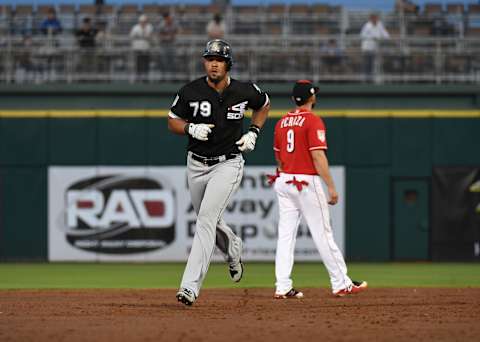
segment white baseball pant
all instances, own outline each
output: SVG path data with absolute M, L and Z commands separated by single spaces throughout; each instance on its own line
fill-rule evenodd
M 321 178 L 316 175 L 288 174 L 283 173 L 276 179 L 274 188 L 277 194 L 279 206 L 279 214 L 278 237 L 275 263 L 276 283 L 276 294 L 284 294 L 294 287 L 291 276 L 294 260 L 294 251 L 298 227 L 302 216 L 304 217 L 312 237 L 330 277 L 332 293 L 351 286 L 352 282 L 347 273 L 347 268 L 342 254 L 334 240 L 331 227 L 328 205 L 321 183 Z M 303 185 L 301 191 L 293 184 L 287 184 L 286 181 L 292 181 L 294 176 L 299 182 L 304 181 L 309 185 Z
M 227 262 L 238 261 L 241 253 L 241 240 L 225 222 L 222 218 L 223 212 L 240 185 L 243 174 L 244 160 L 240 154 L 235 158 L 221 162 L 212 166 L 205 165 L 193 159 L 189 151 L 187 161 L 187 178 L 193 206 L 197 214 L 196 229 L 191 249 L 181 282 L 181 287 L 189 289 L 198 297 L 204 279 L 208 270 L 212 256 L 214 252 L 215 244 L 225 254 Z

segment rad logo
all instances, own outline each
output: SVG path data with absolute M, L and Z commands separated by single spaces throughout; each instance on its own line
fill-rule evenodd
M 175 209 L 174 192 L 156 180 L 140 177 L 131 177 L 113 175 L 89 178 L 72 184 L 66 191 L 66 224 L 67 228 L 66 237 L 68 242 L 75 247 L 88 251 L 112 254 L 127 254 L 144 252 L 163 248 L 173 241 L 175 230 Z

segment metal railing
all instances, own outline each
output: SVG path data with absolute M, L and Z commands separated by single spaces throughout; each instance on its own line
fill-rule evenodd
M 239 79 L 258 81 L 289 81 L 305 78 L 318 82 L 363 82 L 386 83 L 393 82 L 480 83 L 480 39 L 439 38 L 401 38 L 382 41 L 377 52 L 369 55 L 362 52 L 360 38 L 341 35 L 317 37 L 306 35 L 280 37 L 273 35 L 237 35 L 229 38 L 234 50 L 234 64 L 232 75 Z M 35 37 L 27 43 L 19 37 L 0 42 L 0 83 L 91 82 L 154 82 L 174 80 L 189 81 L 204 74 L 201 55 L 206 39 L 202 36 L 181 36 L 173 46 L 162 46 L 159 42 L 147 51 L 135 51 L 130 48 L 130 40 L 124 36 L 110 36 L 98 41 L 95 49 L 78 48 L 74 36 L 49 38 Z M 329 45 L 333 40 L 336 44 L 336 49 Z
M 224 14 L 224 21 L 228 33 L 233 35 L 252 34 L 273 34 L 280 35 L 303 34 L 358 34 L 362 26 L 369 19 L 370 11 L 347 10 L 345 7 L 333 12 L 316 13 L 312 11 L 301 13 L 292 13 L 288 11 L 278 13 L 270 13 L 266 7 L 259 7 L 258 11 L 247 13 L 240 12 L 233 7 L 226 7 Z M 455 36 L 460 37 L 477 34 L 480 27 L 480 14 L 463 12 L 459 13 L 425 14 L 417 15 L 392 12 L 380 14 L 380 18 L 387 30 L 394 35 L 407 36 Z M 91 17 L 93 23 L 106 26 L 113 34 L 127 34 L 133 25 L 138 22 L 139 13 L 128 13 L 114 12 L 109 14 L 101 13 L 94 14 L 80 13 L 59 13 L 58 17 L 66 33 L 71 33 L 80 28 L 83 17 Z M 30 14 L 4 15 L 0 15 L 0 30 L 14 35 L 39 33 L 41 24 L 45 18 L 43 14 Z M 206 25 L 212 18 L 212 13 L 207 12 L 197 13 L 182 12 L 177 9 L 172 12 L 174 20 L 180 29 L 180 34 L 198 34 L 205 33 Z M 149 20 L 156 28 L 162 23 L 163 19 L 160 13 L 148 13 Z

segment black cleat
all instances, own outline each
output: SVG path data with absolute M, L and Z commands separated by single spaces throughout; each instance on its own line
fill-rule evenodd
M 241 259 L 240 259 L 238 263 L 233 263 L 229 265 L 229 271 L 231 279 L 235 282 L 239 282 L 242 278 L 244 270 L 244 267 L 242 262 Z

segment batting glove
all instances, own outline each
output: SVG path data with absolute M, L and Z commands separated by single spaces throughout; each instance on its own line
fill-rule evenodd
M 210 124 L 195 124 L 192 123 L 188 124 L 188 134 L 190 135 L 197 140 L 206 141 L 208 140 L 208 134 L 212 132 L 211 128 L 212 128 L 216 125 Z
M 238 149 L 242 152 L 249 152 L 254 150 L 256 142 L 256 140 L 258 136 L 257 134 L 251 131 L 250 131 L 246 133 L 235 143 L 238 145 Z

